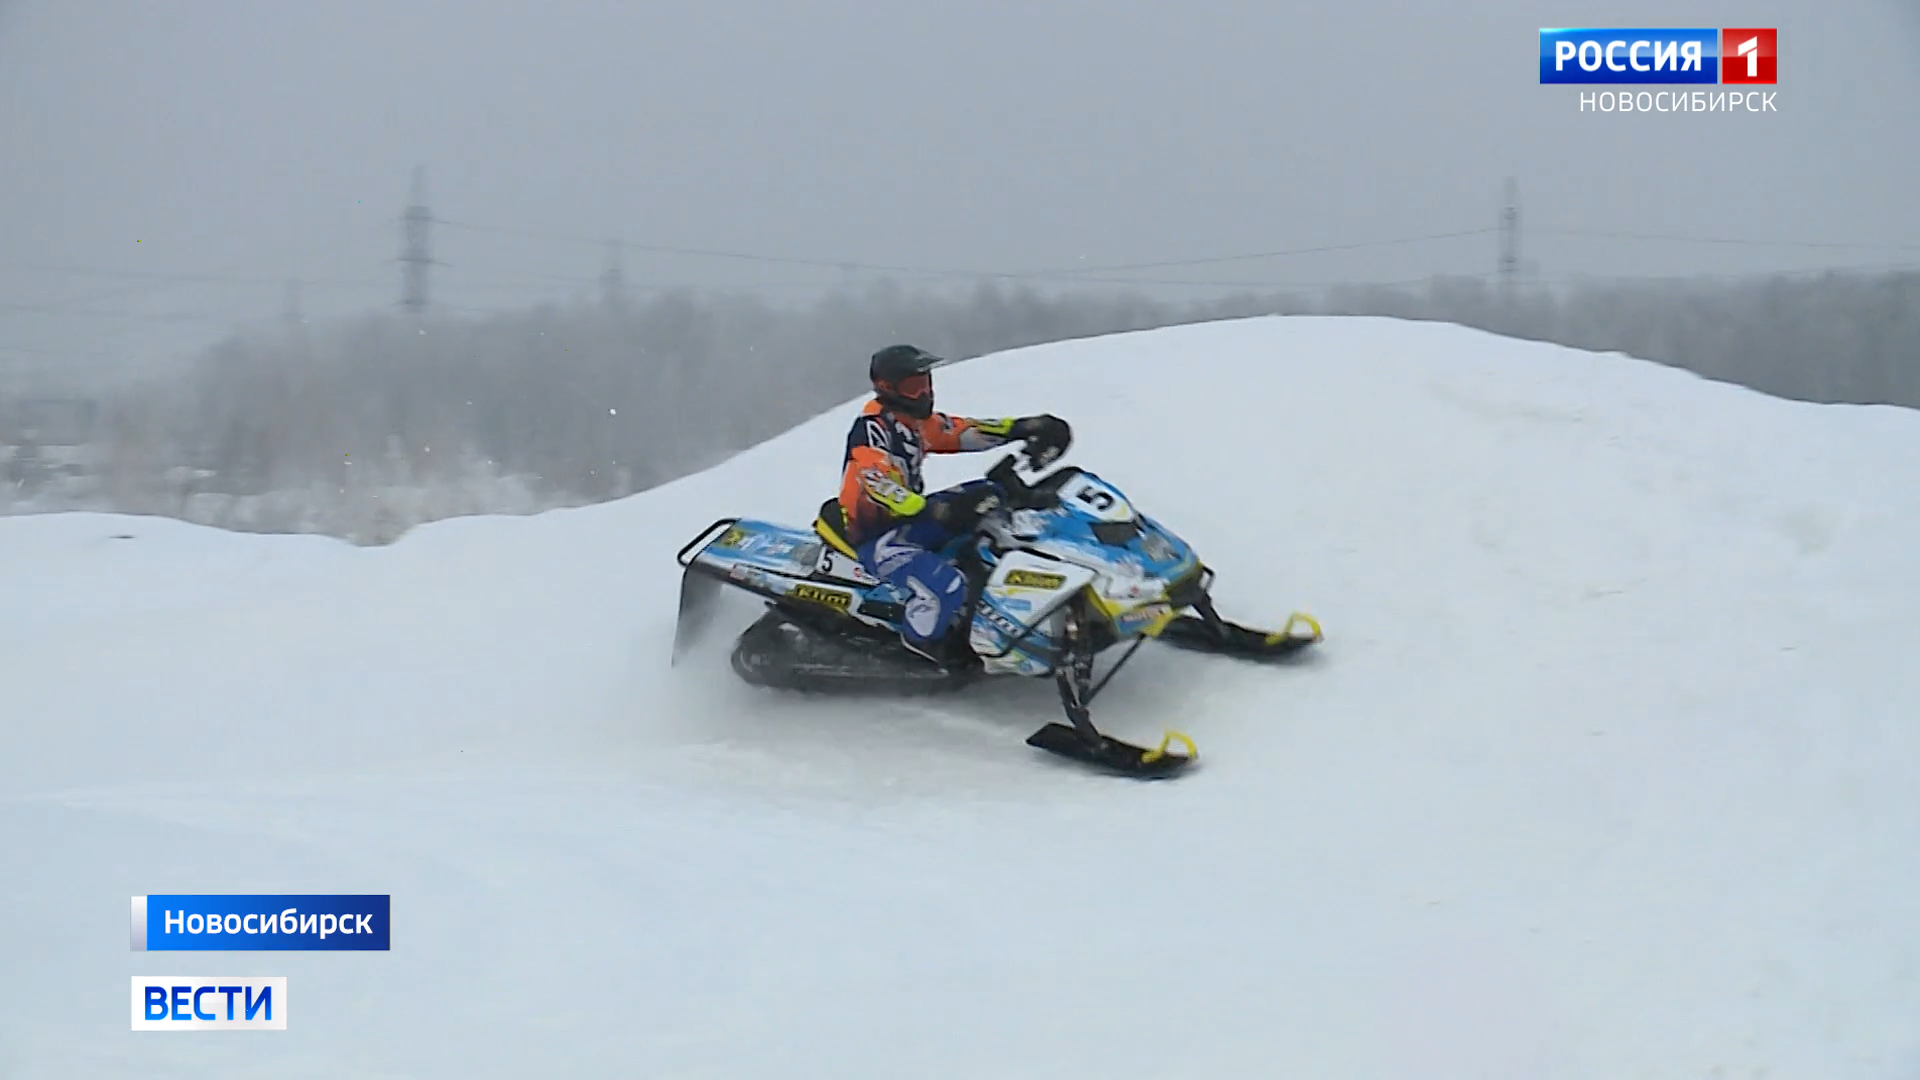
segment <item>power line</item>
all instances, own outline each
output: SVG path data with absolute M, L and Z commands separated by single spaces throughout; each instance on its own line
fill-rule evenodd
M 1191 280 L 1149 277 L 1110 277 L 1135 271 L 1211 265 L 1409 245 L 1487 235 L 1505 229 L 1505 224 L 1406 236 L 1292 247 L 1202 257 L 1081 266 L 1059 266 L 1037 270 L 996 271 L 946 266 L 868 262 L 835 257 L 790 256 L 740 250 L 619 241 L 616 246 L 622 250 L 816 268 L 844 275 L 850 270 L 977 280 L 1016 280 L 1211 288 L 1312 288 L 1344 283 L 1237 280 Z M 1623 240 L 1775 247 L 1920 251 L 1920 244 L 1861 243 L 1842 241 L 1770 240 L 1544 226 L 1532 226 L 1536 233 Z M 435 223 L 459 230 L 519 236 L 585 245 L 609 246 L 603 237 L 435 218 Z
M 855 262 L 850 260 L 783 256 L 732 250 L 686 247 L 625 241 L 615 241 L 621 249 L 658 254 L 715 258 L 773 264 L 808 266 L 839 271 L 848 266 L 875 271 L 970 278 L 1004 276 L 973 269 Z M 449 220 L 436 218 L 434 223 L 458 230 L 498 233 L 605 247 L 608 242 L 603 238 Z
M 210 271 L 160 271 L 33 263 L 0 264 L 0 268 L 21 272 L 32 272 L 128 279 L 144 283 L 70 295 L 42 303 L 44 310 L 51 311 L 107 300 L 120 300 L 154 293 L 192 283 L 263 284 L 281 279 L 246 276 L 239 273 L 244 267 L 268 260 L 264 257 L 249 257 L 230 262 Z M 320 260 L 331 259 L 364 241 L 347 234 L 319 251 L 306 251 Z M 356 280 L 313 279 L 313 283 L 322 287 L 364 286 L 366 278 Z
M 1641 285 L 1656 285 L 1708 281 L 1750 281 L 1767 279 L 1813 277 L 1832 274 L 1875 274 L 1920 272 L 1920 262 L 1849 264 L 1845 265 L 1759 271 L 1674 274 L 1657 277 L 1645 276 L 1558 274 L 1543 280 L 1560 283 L 1590 283 L 1600 281 Z
M 1323 245 L 1247 253 L 1176 260 L 1057 269 L 996 275 L 991 276 L 1026 278 L 1078 277 L 1083 273 L 1105 273 L 1204 265 L 1381 247 L 1405 245 L 1436 240 L 1482 235 L 1494 231 L 1493 227 L 1478 228 L 1415 236 Z
M 1652 287 L 1697 282 L 1731 282 L 1808 277 L 1830 274 L 1920 272 L 1920 262 L 1901 262 L 1721 273 L 1678 274 L 1661 277 L 1568 273 L 1531 277 L 1534 284 L 1586 284 L 1609 283 Z M 1430 275 L 1426 277 L 1392 282 L 1345 282 L 1327 283 L 1327 287 L 1377 288 L 1428 284 L 1440 280 L 1482 280 L 1499 277 L 1499 270 Z
M 197 312 L 150 312 L 56 309 L 60 314 L 71 317 L 116 319 L 164 323 L 216 322 L 242 317 L 237 315 L 221 314 L 208 310 Z M 0 309 L 25 313 L 38 313 L 47 309 L 38 305 L 28 305 L 0 302 Z
M 583 287 L 593 286 L 598 282 L 595 278 L 573 275 L 550 274 L 536 271 L 507 271 L 466 263 L 440 263 L 447 270 L 503 279 L 528 282 L 557 283 Z
M 1811 248 L 1816 249 L 1854 249 L 1908 251 L 1920 251 L 1920 244 L 1840 242 L 1793 240 L 1758 240 L 1754 239 L 1646 233 L 1561 227 L 1532 226 L 1533 231 L 1561 235 L 1600 238 L 1747 246 Z
M 1305 289 L 1324 288 L 1355 283 L 1351 280 L 1339 281 L 1275 281 L 1270 279 L 1254 280 L 1203 280 L 1156 278 L 1088 277 L 1084 276 L 1061 280 L 1090 284 L 1137 285 L 1223 289 Z M 995 275 L 991 277 L 1022 279 L 1015 275 Z M 1393 284 L 1362 282 L 1358 284 Z M 1410 281 L 1423 281 L 1427 278 L 1417 278 Z M 1044 280 L 1036 278 L 1024 280 Z
M 828 269 L 844 274 L 849 269 L 971 279 L 1074 280 L 1100 281 L 1087 275 L 1194 266 L 1396 246 L 1479 235 L 1493 231 L 1491 226 L 1421 235 L 1193 258 L 1017 271 L 990 271 L 973 268 L 867 262 L 842 258 L 785 256 L 734 250 L 663 245 L 628 241 L 615 241 L 620 249 L 662 254 L 715 258 Z M 608 241 L 581 235 L 435 218 L 435 223 L 459 230 L 497 233 L 581 244 L 607 245 Z M 1127 284 L 1211 285 L 1220 283 L 1133 279 L 1119 282 Z M 1228 287 L 1243 287 L 1263 283 L 1229 282 Z
M 26 263 L 1 264 L 7 269 L 31 272 L 65 274 L 135 280 L 149 280 L 192 283 L 267 285 L 285 286 L 285 276 L 259 276 L 201 272 L 134 270 L 84 266 Z M 306 279 L 309 284 L 328 285 L 362 285 L 365 280 L 316 278 Z M 53 301 L 54 305 L 69 301 Z
M 955 267 L 854 261 L 841 258 L 791 256 L 741 250 L 657 244 L 437 218 L 426 211 L 424 177 L 417 175 L 407 223 L 421 244 L 404 249 L 410 297 L 423 307 L 426 297 L 425 265 L 433 261 L 425 248 L 425 224 L 436 224 L 457 230 L 513 235 L 599 247 L 607 251 L 610 266 L 618 250 L 710 258 L 829 271 L 844 278 L 848 269 L 984 282 L 1025 281 L 1189 289 L 1304 290 L 1344 286 L 1388 288 L 1417 284 L 1437 277 L 1486 278 L 1487 274 L 1432 275 L 1393 282 L 1236 280 L 1215 280 L 1137 275 L 1138 271 L 1204 266 L 1400 246 L 1479 236 L 1508 228 L 1503 225 L 1404 236 L 1188 258 L 1000 272 Z M 286 286 L 285 275 L 133 269 L 28 262 L 0 264 L 0 269 L 151 282 L 32 304 L 0 301 L 0 311 L 59 314 L 80 318 L 159 322 L 217 322 L 234 318 L 206 312 L 145 312 L 74 307 L 183 284 L 201 283 Z M 1845 249 L 1920 252 L 1920 244 L 1760 239 L 1534 225 L 1534 233 L 1628 241 L 1819 249 Z M 592 287 L 596 278 L 465 265 L 449 269 L 500 279 Z M 1794 276 L 1828 273 L 1899 272 L 1916 268 L 1910 263 L 1751 272 L 1731 275 L 1673 275 L 1692 278 Z M 366 278 L 308 278 L 302 285 L 314 288 L 372 288 Z M 735 289 L 767 288 L 830 289 L 831 282 L 740 283 Z M 674 286 L 626 285 L 649 292 L 675 292 Z M 1551 281 L 1594 280 L 1558 274 Z M 390 269 L 396 260 L 386 259 L 377 265 Z M 1511 273 L 1514 261 L 1510 256 L 1503 265 Z

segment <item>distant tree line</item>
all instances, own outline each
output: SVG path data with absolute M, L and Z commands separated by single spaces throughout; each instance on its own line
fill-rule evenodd
M 1049 296 L 1022 286 L 984 285 L 961 297 L 885 285 L 836 294 L 808 308 L 786 310 L 752 298 L 670 293 L 642 302 L 549 306 L 479 318 L 374 314 L 329 327 L 231 337 L 207 351 L 187 378 L 103 404 L 98 478 L 83 502 L 133 512 L 160 513 L 236 528 L 321 532 L 380 543 L 421 521 L 463 513 L 518 512 L 618 498 L 708 466 L 863 391 L 865 357 L 880 344 L 908 340 L 955 359 L 1068 338 L 1259 314 L 1358 314 L 1455 322 L 1509 335 L 1643 357 L 1794 399 L 1920 405 L 1920 273 L 1747 281 L 1595 283 L 1565 289 L 1506 292 L 1480 279 L 1440 279 L 1418 289 L 1344 287 L 1317 297 L 1250 295 L 1198 305 L 1125 294 Z
M 710 465 L 859 393 L 866 385 L 866 357 L 879 346 L 903 339 L 955 358 L 1078 336 L 1164 325 L 1178 317 L 1176 309 L 1132 296 L 1050 302 L 1029 291 L 983 287 L 964 300 L 942 299 L 882 285 L 863 294 L 840 294 L 804 311 L 782 310 L 754 298 L 667 294 L 641 304 L 552 306 L 476 319 L 373 315 L 310 337 L 231 338 L 209 352 L 175 408 L 192 459 L 252 493 L 318 479 L 343 483 L 349 470 L 406 468 L 415 479 L 442 479 L 475 461 L 591 501 L 624 495 Z
M 1654 280 L 1585 283 L 1561 290 L 1523 289 L 1509 295 L 1482 279 L 1437 279 L 1419 290 L 1354 287 L 1332 290 L 1320 307 L 1327 313 L 1381 315 L 1454 322 L 1503 334 L 1595 351 L 1614 351 L 1683 368 L 1709 378 L 1739 384 L 1779 397 L 1816 402 L 1920 406 L 1920 271 L 1884 274 L 1832 274 L 1730 281 Z

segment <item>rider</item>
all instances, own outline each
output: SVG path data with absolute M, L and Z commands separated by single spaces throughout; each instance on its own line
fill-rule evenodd
M 1031 464 L 1039 468 L 1057 459 L 1071 443 L 1067 422 L 1050 415 L 1019 418 L 973 419 L 935 412 L 931 370 L 941 359 L 911 345 L 899 344 L 882 349 L 871 356 L 870 377 L 875 394 L 854 423 L 847 440 L 839 502 L 845 521 L 845 537 L 869 572 L 909 594 L 900 636 L 910 649 L 949 668 L 974 662 L 964 621 L 957 618 L 968 603 L 966 581 L 959 569 L 939 552 L 956 536 L 973 531 L 981 518 L 998 506 L 1005 493 L 990 479 L 975 480 L 928 495 L 921 492 L 923 454 L 983 451 L 1024 439 Z

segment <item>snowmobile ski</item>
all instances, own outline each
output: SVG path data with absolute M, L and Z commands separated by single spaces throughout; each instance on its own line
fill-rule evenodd
M 1029 746 L 1118 775 L 1139 779 L 1165 779 L 1181 774 L 1198 759 L 1197 751 L 1191 738 L 1177 731 L 1168 731 L 1157 749 L 1149 749 L 1097 733 L 1091 738 L 1076 726 L 1053 721 L 1034 732 L 1026 741 Z M 1169 747 L 1177 739 L 1188 751 L 1184 754 L 1169 753 Z
M 1324 634 L 1317 620 L 1303 612 L 1293 612 L 1279 631 L 1261 631 L 1222 619 L 1206 605 L 1199 616 L 1183 616 L 1170 622 L 1160 634 L 1159 639 L 1178 648 L 1249 660 L 1274 660 L 1292 656 L 1323 640 Z
M 1056 689 L 1069 723 L 1048 723 L 1027 738 L 1028 745 L 1111 773 L 1141 779 L 1164 779 L 1185 770 L 1198 755 L 1192 739 L 1183 733 L 1168 730 L 1158 749 L 1149 750 L 1103 734 L 1093 724 L 1089 706 L 1114 673 L 1134 654 L 1131 647 L 1100 681 L 1093 680 L 1094 654 L 1085 647 L 1087 628 L 1074 606 L 1064 611 L 1061 626 L 1065 654 L 1055 668 Z M 1167 753 L 1176 738 L 1188 749 L 1185 755 Z

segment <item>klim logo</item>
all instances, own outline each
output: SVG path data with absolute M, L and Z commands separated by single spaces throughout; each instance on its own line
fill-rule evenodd
M 1728 28 L 1724 29 L 1541 29 L 1539 51 L 1541 84 L 1676 84 L 1773 85 L 1778 82 L 1777 28 Z
M 390 950 L 389 895 L 154 895 L 132 896 L 131 945 L 134 951 Z
M 131 1029 L 137 1031 L 254 1030 L 286 1030 L 288 1018 L 287 978 L 281 977 L 140 976 L 131 977 Z

